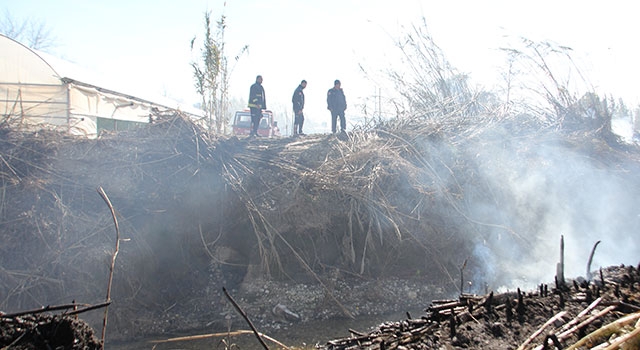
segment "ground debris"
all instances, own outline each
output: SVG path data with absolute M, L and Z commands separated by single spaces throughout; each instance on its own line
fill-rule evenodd
M 39 313 L 8 318 L 0 315 L 0 349 L 25 350 L 55 349 L 64 350 L 89 350 L 102 348 L 99 339 L 95 336 L 94 331 L 87 323 L 73 316 L 63 315 L 55 315 Z
M 536 350 L 562 348 L 578 349 L 593 348 L 607 344 L 613 348 L 637 349 L 640 343 L 640 292 L 637 287 L 640 282 L 638 271 L 634 266 L 608 267 L 603 273 L 607 282 L 595 281 L 579 286 L 578 290 L 568 289 L 553 289 L 546 293 L 543 285 L 539 291 L 527 293 L 504 293 L 496 295 L 492 293 L 484 296 L 462 295 L 456 300 L 433 301 L 423 317 L 393 322 L 385 322 L 367 333 L 352 331 L 349 337 L 332 340 L 317 348 L 327 350 L 352 349 L 532 349 Z M 521 305 L 522 318 L 518 319 L 511 317 L 514 305 Z M 561 295 L 566 301 L 564 308 L 560 306 Z

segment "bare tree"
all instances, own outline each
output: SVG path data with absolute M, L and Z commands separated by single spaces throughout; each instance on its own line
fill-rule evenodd
M 202 96 L 202 106 L 210 131 L 214 130 L 219 133 L 225 133 L 228 122 L 228 115 L 229 103 L 228 92 L 229 80 L 231 71 L 228 66 L 229 61 L 225 53 L 225 45 L 224 36 L 226 28 L 226 18 L 223 14 L 216 23 L 216 31 L 212 34 L 211 23 L 211 12 L 205 12 L 205 34 L 202 45 L 201 53 L 201 61 L 191 63 L 194 74 L 196 91 Z M 234 57 L 234 61 L 238 61 L 241 55 L 248 50 L 248 46 L 244 46 L 239 54 Z M 191 50 L 194 50 L 195 36 L 191 42 Z
M 33 49 L 45 51 L 56 46 L 56 41 L 51 31 L 44 22 L 31 19 L 23 20 L 16 19 L 7 10 L 5 13 L 4 18 L 0 19 L 0 33 L 25 45 Z

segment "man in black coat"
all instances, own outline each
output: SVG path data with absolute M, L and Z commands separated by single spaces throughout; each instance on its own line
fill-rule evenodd
M 266 100 L 265 93 L 264 89 L 262 85 L 263 79 L 261 75 L 256 76 L 256 81 L 250 88 L 250 92 L 248 106 L 251 112 L 251 119 L 252 127 L 250 137 L 255 136 L 257 137 L 258 135 L 257 131 L 262 117 L 262 110 L 267 109 L 266 104 Z
M 303 130 L 304 117 L 303 112 L 305 100 L 303 89 L 306 88 L 307 84 L 306 80 L 302 80 L 298 87 L 294 91 L 292 99 L 294 115 L 293 135 L 304 135 Z
M 346 128 L 345 111 L 347 108 L 346 98 L 343 91 L 341 87 L 341 82 L 338 80 L 334 80 L 334 87 L 328 90 L 327 97 L 327 104 L 332 116 L 332 132 L 336 133 L 337 122 L 337 118 L 340 117 L 340 122 L 341 132 L 345 132 Z

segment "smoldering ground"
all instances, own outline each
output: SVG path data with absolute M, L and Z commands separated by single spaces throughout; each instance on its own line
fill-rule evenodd
M 560 257 L 560 240 L 564 237 L 566 274 L 572 276 L 585 276 L 590 253 L 594 245 L 600 240 L 591 267 L 596 270 L 600 267 L 622 263 L 635 265 L 637 258 L 638 237 L 635 233 L 639 229 L 640 220 L 635 202 L 638 197 L 637 177 L 638 165 L 636 156 L 631 156 L 624 150 L 616 150 L 592 140 L 566 139 L 547 134 L 516 135 L 499 129 L 493 131 L 473 148 L 474 154 L 468 155 L 476 163 L 479 175 L 491 190 L 483 193 L 489 196 L 468 201 L 469 216 L 487 228 L 483 234 L 474 236 L 476 244 L 472 256 L 480 262 L 477 278 L 484 289 L 485 283 L 493 288 L 500 286 L 511 288 L 524 285 L 533 286 L 540 281 L 553 280 Z

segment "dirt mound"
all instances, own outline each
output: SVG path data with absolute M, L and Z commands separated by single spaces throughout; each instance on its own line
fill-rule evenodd
M 84 350 L 101 349 L 102 347 L 100 342 L 94 334 L 93 329 L 86 323 L 72 316 L 41 314 L 28 314 L 20 316 L 8 317 L 0 315 L 0 347 L 3 349 L 26 350 L 54 349 L 67 350 Z

